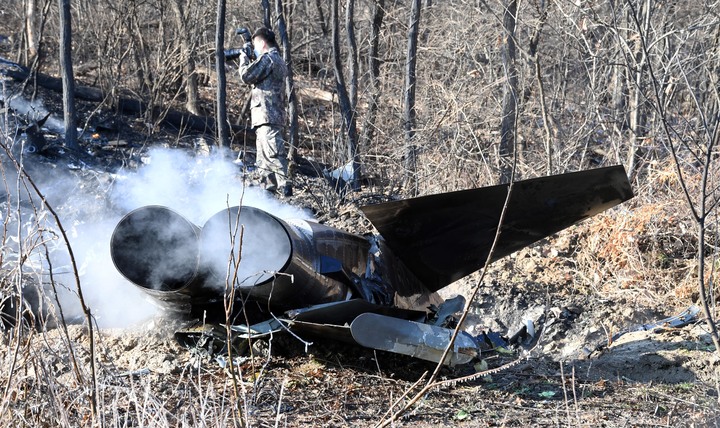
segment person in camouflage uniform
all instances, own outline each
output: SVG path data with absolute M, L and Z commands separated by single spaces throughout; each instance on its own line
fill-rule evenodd
M 286 123 L 286 98 L 284 84 L 287 73 L 287 66 L 278 50 L 274 32 L 261 26 L 252 36 L 252 51 L 249 43 L 241 53 L 239 70 L 242 81 L 251 86 L 251 126 L 255 129 L 257 150 L 256 163 L 264 188 L 274 193 L 281 191 L 287 197 L 292 194 L 292 187 L 287 177 L 288 165 L 284 134 Z M 254 61 L 249 57 L 254 52 Z

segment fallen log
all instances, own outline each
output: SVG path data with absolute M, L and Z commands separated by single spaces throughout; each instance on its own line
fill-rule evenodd
M 214 117 L 208 116 L 200 116 L 171 109 L 166 109 L 159 107 L 153 107 L 151 117 L 161 118 L 160 123 L 180 129 L 189 129 L 204 133 L 215 134 L 216 121 Z M 0 73 L 17 81 L 22 82 L 32 77 L 28 68 L 0 57 Z M 118 97 L 116 105 L 118 111 L 125 114 L 143 114 L 149 110 L 148 104 L 140 100 L 127 97 Z M 100 103 L 106 100 L 107 94 L 100 89 L 90 86 L 76 85 L 74 93 L 76 98 L 81 100 Z M 254 146 L 255 142 L 254 131 L 243 126 L 231 125 L 236 144 Z M 57 92 L 62 92 L 62 84 L 61 79 L 37 72 L 34 77 L 38 86 Z

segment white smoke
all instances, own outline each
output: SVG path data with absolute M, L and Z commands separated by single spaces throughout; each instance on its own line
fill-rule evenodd
M 50 113 L 39 96 L 31 101 L 20 95 L 9 96 L 6 100 L 1 90 L 0 92 L 0 99 L 4 102 L 17 114 L 24 115 L 28 121 L 36 121 L 41 119 Z M 53 132 L 64 135 L 65 131 L 64 123 L 62 119 L 50 114 L 43 126 Z
M 195 157 L 181 151 L 165 149 L 152 149 L 148 155 L 147 164 L 135 173 L 119 174 L 113 197 L 116 205 L 128 211 L 147 205 L 164 205 L 183 215 L 196 225 L 202 225 L 207 219 L 221 210 L 232 206 L 245 205 L 261 208 L 280 218 L 310 218 L 309 214 L 305 211 L 283 203 L 258 187 L 247 187 L 243 185 L 240 168 L 218 153 L 207 156 Z
M 202 157 L 171 149 L 152 149 L 147 155 L 144 166 L 136 170 L 125 170 L 111 176 L 96 177 L 97 183 L 79 182 L 77 178 L 60 178 L 56 175 L 42 186 L 51 203 L 55 201 L 64 226 L 68 232 L 80 272 L 81 286 L 87 304 L 101 327 L 124 327 L 136 324 L 155 315 L 158 311 L 148 295 L 118 273 L 110 256 L 110 238 L 115 227 L 122 217 L 134 209 L 148 205 L 163 205 L 179 213 L 200 227 L 209 217 L 230 206 L 244 205 L 257 207 L 283 219 L 295 218 L 308 219 L 312 216 L 306 211 L 281 202 L 260 188 L 244 186 L 240 168 L 219 154 Z M 70 263 L 60 243 L 52 256 L 56 282 L 63 283 L 65 291 L 60 297 L 66 317 L 81 316 Z
M 223 210 L 204 224 L 201 234 L 200 251 L 203 267 L 209 269 L 213 276 L 207 285 L 224 289 L 226 280 L 231 278 L 236 286 L 251 288 L 256 285 L 272 279 L 275 272 L 280 271 L 288 260 L 292 253 L 290 240 L 285 229 L 273 219 L 262 212 L 245 207 L 240 210 Z M 232 234 L 235 239 L 231 239 Z

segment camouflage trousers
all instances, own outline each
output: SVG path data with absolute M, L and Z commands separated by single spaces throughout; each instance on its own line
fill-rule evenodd
M 270 191 L 275 192 L 285 187 L 287 180 L 288 163 L 284 137 L 282 127 L 270 125 L 261 125 L 255 129 L 256 135 L 256 149 L 257 147 L 256 164 L 257 170 L 260 176 L 260 180 L 266 189 Z

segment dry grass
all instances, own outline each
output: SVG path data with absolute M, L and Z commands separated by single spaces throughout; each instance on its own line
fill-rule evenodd
M 6 329 L 0 349 L 2 393 L 0 400 L 0 419 L 13 426 L 146 426 L 150 427 L 231 426 L 374 426 L 389 409 L 388 405 L 402 395 L 429 365 L 402 357 L 379 355 L 365 349 L 320 345 L 313 357 L 296 350 L 270 358 L 238 359 L 234 375 L 207 355 L 183 349 L 172 341 L 170 326 L 149 325 L 150 331 L 100 333 L 92 350 L 86 326 L 69 326 L 67 334 L 49 325 L 59 323 L 58 314 L 49 313 L 45 325 Z M 715 424 L 718 416 L 703 384 L 673 385 L 644 385 L 627 382 L 622 379 L 591 381 L 577 373 L 573 364 L 564 365 L 536 360 L 530 366 L 526 364 L 483 381 L 432 392 L 398 421 L 398 426 L 434 426 L 442 424 L 477 426 L 563 425 L 567 426 L 646 424 Z M 682 207 L 668 201 L 649 204 L 640 197 L 630 206 L 621 207 L 560 235 L 552 248 L 575 260 L 578 285 L 606 300 L 633 292 L 639 306 L 653 301 L 673 299 L 680 304 L 688 302 L 683 290 L 692 288 L 692 248 L 668 252 L 663 238 L 680 234 L 682 227 Z M 29 282 L 30 276 L 20 274 L 19 257 L 5 257 L 6 293 L 12 296 L 18 280 Z M 233 392 L 233 377 L 240 380 L 239 396 Z M 97 395 L 97 415 L 91 412 L 93 393 Z M 29 245 L 24 250 L 29 253 L 40 251 L 42 247 Z M 445 369 L 440 375 L 453 378 L 459 374 Z M 40 234 L 43 229 L 35 222 L 33 230 Z M 6 226 L 6 237 L 17 229 Z M 96 362 L 95 381 L 93 375 L 92 359 Z
M 202 352 L 180 348 L 172 339 L 172 324 L 156 321 L 139 331 L 100 332 L 91 343 L 87 324 L 73 325 L 57 310 L 51 284 L 74 289 L 48 278 L 47 251 L 60 251 L 57 229 L 43 206 L 9 166 L 3 152 L 2 175 L 0 293 L 18 303 L 22 292 L 43 284 L 38 294 L 47 310 L 42 320 L 10 309 L 10 315 L 27 321 L 20 326 L 3 330 L 0 348 L 0 425 L 24 427 L 86 426 L 151 427 L 234 426 L 375 426 L 430 365 L 407 358 L 339 345 L 318 343 L 310 356 L 292 347 L 281 355 L 238 360 L 233 372 Z M 634 308 L 671 312 L 697 302 L 697 239 L 694 225 L 665 140 L 645 140 L 647 159 L 634 179 L 635 200 L 568 230 L 511 262 L 498 287 L 517 287 L 509 299 L 547 299 L 545 293 L 580 294 L 592 301 L 631 302 Z M 576 361 L 560 364 L 545 354 L 489 380 L 432 391 L 397 422 L 397 426 L 719 426 L 718 386 L 698 381 L 678 384 L 630 382 L 619 373 L 597 380 L 594 368 Z M 476 7 L 467 13 L 468 2 L 436 2 L 435 19 L 430 21 L 420 65 L 418 140 L 420 144 L 419 180 L 423 194 L 491 185 L 497 176 L 497 148 L 501 91 L 497 12 Z M 612 121 L 610 79 L 620 58 L 606 30 L 593 16 L 578 9 L 578 18 L 554 9 L 540 45 L 554 119 L 556 173 L 624 161 L 630 132 Z M 382 105 L 375 142 L 361 153 L 368 183 L 363 198 L 387 198 L 403 194 L 402 78 L 405 8 L 388 10 Z M 303 41 L 296 58 L 308 71 L 297 76 L 302 85 L 300 104 L 301 155 L 337 167 L 345 162 L 339 115 L 332 94 L 334 83 L 324 62 L 329 48 L 325 40 L 298 24 L 296 31 Z M 525 99 L 519 117 L 519 173 L 524 179 L 544 173 L 543 135 L 533 73 L 521 75 Z M 343 197 L 303 176 L 305 189 L 322 189 L 312 193 L 313 205 L 323 220 L 348 223 L 364 231 L 370 229 Z M 100 64 L 99 76 L 87 75 L 112 88 L 118 86 L 115 67 L 127 46 L 117 37 L 104 57 L 96 58 L 96 43 L 77 43 L 89 61 Z M 715 209 L 708 223 L 712 233 L 705 254 L 713 297 L 718 298 L 716 246 L 720 229 Z M 696 142 L 701 134 L 689 103 L 677 103 L 678 140 Z M 153 44 L 146 60 L 161 62 L 166 73 L 153 90 L 176 78 L 177 56 Z M 720 364 L 703 341 L 692 339 L 692 357 L 720 382 Z M 107 26 L 115 22 L 101 13 L 89 13 L 92 25 L 79 25 L 79 39 L 96 40 L 94 32 L 115 38 Z M 689 149 L 680 160 L 691 195 L 697 195 L 701 176 Z M 19 127 L 4 108 L 0 142 L 9 148 Z M 448 24 L 453 26 L 461 41 L 454 51 L 445 51 Z M 522 10 L 525 31 L 537 16 L 533 11 Z M 259 15 L 257 10 L 242 2 L 242 17 Z M 585 52 L 585 36 L 596 42 L 598 51 Z M 542 270 L 558 272 L 545 284 L 538 277 Z M 690 32 L 699 36 L 692 49 L 703 49 L 702 31 Z M 444 370 L 440 375 L 450 379 L 466 373 Z M 232 86 L 230 99 L 241 100 L 243 92 Z M 210 106 L 214 88 L 205 87 L 206 105 Z M 314 9 L 301 19 L 316 23 Z M 649 125 L 648 133 L 660 134 L 656 123 Z M 129 86 L 135 79 L 123 75 L 121 81 Z M 365 107 L 361 99 L 358 117 L 362 119 Z M 494 367 L 505 362 L 500 358 L 489 361 Z M 210 38 L 199 43 L 210 51 Z M 173 96 L 155 94 L 158 102 Z M 454 18 L 455 22 L 439 21 L 441 16 Z M 710 183 L 720 183 L 713 170 Z M 153 141 L 157 136 L 142 135 L 143 140 Z M 687 58 L 705 57 L 688 51 Z M 708 50 L 708 63 L 717 58 Z

